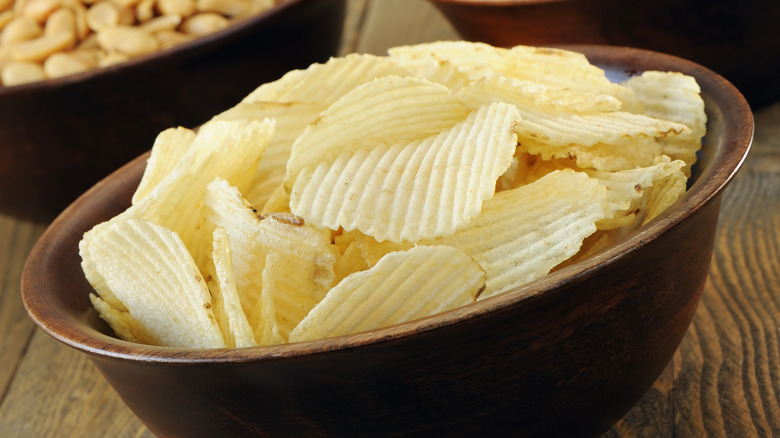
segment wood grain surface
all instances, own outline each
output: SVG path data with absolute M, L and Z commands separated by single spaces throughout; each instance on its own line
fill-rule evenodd
M 780 102 L 755 109 L 756 133 L 752 153 L 724 196 L 714 258 L 701 303 L 691 327 L 673 359 L 650 391 L 605 437 L 764 437 L 780 435 L 780 257 Z M 0 437 L 149 437 L 153 436 L 128 409 L 84 355 L 62 345 L 32 325 L 21 304 L 19 280 L 25 257 L 45 226 L 0 216 Z M 390 46 L 458 37 L 431 4 L 418 0 L 351 0 L 340 54 L 356 51 L 381 54 Z

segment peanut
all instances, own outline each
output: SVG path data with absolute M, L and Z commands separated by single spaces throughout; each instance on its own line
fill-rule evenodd
M 54 53 L 63 51 L 71 48 L 75 40 L 74 34 L 60 33 L 59 34 L 45 35 L 33 40 L 30 40 L 17 43 L 12 49 L 12 55 L 15 61 L 41 62 Z
M 24 6 L 22 13 L 25 16 L 35 21 L 40 24 L 44 23 L 51 13 L 58 9 L 61 5 L 60 0 L 29 0 Z
M 43 80 L 46 76 L 43 68 L 40 64 L 28 62 L 11 62 L 4 67 L 0 76 L 4 85 L 8 86 L 17 85 Z
M 53 35 L 61 33 L 72 34 L 75 41 L 76 36 L 76 18 L 74 12 L 68 8 L 60 8 L 52 13 L 49 18 L 45 23 L 44 32 L 45 35 Z
M 165 30 L 167 31 L 176 29 L 182 21 L 180 16 L 176 15 L 162 15 L 147 21 L 139 26 L 141 28 L 145 31 L 151 34 Z
M 157 41 L 152 35 L 140 28 L 125 26 L 117 26 L 104 29 L 97 33 L 97 39 L 99 46 L 108 52 L 118 52 L 130 56 L 136 56 L 150 53 L 158 49 L 159 45 Z
M 46 59 L 43 65 L 44 71 L 48 78 L 57 78 L 86 71 L 91 67 L 85 62 L 78 57 L 67 53 L 54 53 Z
M 210 12 L 205 12 L 196 14 L 186 19 L 181 25 L 181 30 L 186 33 L 197 36 L 203 36 L 217 31 L 227 27 L 230 24 L 229 20 L 222 15 Z
M 43 34 L 43 28 L 33 20 L 22 16 L 16 18 L 7 24 L 0 35 L 0 42 L 4 45 L 10 45 L 17 42 L 29 40 L 39 37 Z

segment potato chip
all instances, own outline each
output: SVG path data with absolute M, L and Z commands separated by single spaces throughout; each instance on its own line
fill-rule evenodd
M 613 172 L 598 171 L 590 169 L 583 170 L 590 176 L 598 180 L 607 187 L 608 201 L 615 213 L 612 217 L 599 221 L 597 225 L 599 229 L 607 230 L 631 225 L 637 218 L 638 213 L 642 218 L 646 213 L 642 200 L 649 188 L 654 187 L 657 181 L 664 181 L 668 176 L 676 173 L 685 180 L 681 170 L 686 164 L 680 160 L 671 161 L 667 157 L 652 166 Z M 665 202 L 661 201 L 661 205 L 668 206 Z
M 284 293 L 279 290 L 280 285 L 277 281 L 277 276 L 273 274 L 279 269 L 279 264 L 283 257 L 276 253 L 269 253 L 266 257 L 265 263 L 262 275 L 262 287 L 259 305 L 261 310 L 257 314 L 258 318 L 251 323 L 256 329 L 259 339 L 260 345 L 273 345 L 280 344 L 285 342 L 285 338 L 280 332 L 279 324 L 277 322 L 277 314 L 275 302 L 275 297 Z
M 273 134 L 273 121 L 241 121 L 212 121 L 202 126 L 188 151 L 176 167 L 142 199 L 119 216 L 127 218 L 144 218 L 177 232 L 190 250 L 200 269 L 203 269 L 212 252 L 213 230 L 201 230 L 201 211 L 207 184 L 217 177 L 225 178 L 240 188 L 250 183 L 265 147 Z
M 323 105 L 318 103 L 302 102 L 242 102 L 234 107 L 216 116 L 211 120 L 258 120 L 273 119 L 275 123 L 274 134 L 263 153 L 252 182 L 248 186 L 243 194 L 247 200 L 261 209 L 271 199 L 278 187 L 282 184 L 286 171 L 287 162 L 290 156 L 293 142 L 302 133 L 306 126 L 316 119 L 320 112 L 327 108 Z
M 242 102 L 313 102 L 328 106 L 356 87 L 381 77 L 394 75 L 399 76 L 408 76 L 408 71 L 399 65 L 386 58 L 368 54 L 350 54 L 344 57 L 334 58 L 323 64 L 313 64 L 305 70 L 294 70 L 289 72 L 276 81 L 264 84 L 260 86 L 244 98 Z
M 307 128 L 295 142 L 287 167 L 285 187 L 289 190 L 303 168 L 333 159 L 342 152 L 366 148 L 370 145 L 388 145 L 425 138 L 450 128 L 467 117 L 468 111 L 444 86 L 426 80 L 409 77 L 388 76 L 374 80 L 349 92 L 323 112 L 318 119 Z
M 460 41 L 440 41 L 430 43 L 392 48 L 388 52 L 392 59 L 418 59 L 431 58 L 436 61 L 450 63 L 472 81 L 477 81 L 485 77 L 498 76 L 516 79 L 530 83 L 542 84 L 558 90 L 568 90 L 592 96 L 595 101 L 600 101 L 613 109 L 614 99 L 618 99 L 622 110 L 638 110 L 640 106 L 633 90 L 609 81 L 603 70 L 589 63 L 585 56 L 576 52 L 550 48 L 519 46 L 510 49 L 495 47 L 483 43 Z M 600 96 L 613 96 L 604 100 Z
M 622 104 L 620 100 L 608 94 L 598 94 L 586 91 L 576 91 L 569 88 L 557 88 L 547 84 L 509 77 L 493 75 L 472 82 L 460 89 L 458 96 L 469 102 L 483 102 L 485 98 L 491 98 L 495 101 L 499 101 L 518 104 L 525 108 L 534 107 L 546 108 L 553 111 L 584 112 L 601 112 L 616 111 L 620 109 Z
M 388 147 L 381 144 L 372 148 L 343 152 L 332 163 L 324 162 L 315 168 L 305 167 L 296 179 L 290 195 L 290 211 L 316 226 L 349 231 L 357 229 L 379 241 L 412 242 L 451 234 L 478 215 L 483 201 L 493 196 L 497 179 L 509 167 L 516 144 L 516 138 L 512 130 L 518 118 L 513 106 L 499 103 L 480 108 L 462 122 L 448 130 L 420 141 L 396 144 Z
M 646 114 L 653 117 L 669 120 L 683 124 L 690 128 L 690 133 L 661 140 L 661 153 L 670 157 L 674 160 L 679 159 L 685 162 L 687 167 L 683 169 L 684 174 L 689 177 L 691 169 L 697 158 L 696 153 L 701 147 L 701 140 L 705 133 L 707 117 L 704 108 L 704 103 L 700 93 L 700 88 L 694 78 L 680 73 L 674 72 L 647 71 L 624 82 L 626 86 L 636 91 L 638 98 L 642 103 Z
M 159 342 L 145 330 L 144 326 L 133 317 L 127 310 L 121 310 L 111 305 L 108 301 L 104 300 L 99 296 L 91 293 L 89 297 L 92 304 L 101 318 L 108 323 L 117 336 L 124 340 L 137 343 L 154 345 Z M 107 289 L 102 290 L 107 291 Z
M 449 61 L 437 59 L 427 53 L 420 53 L 415 50 L 409 50 L 409 46 L 391 48 L 389 52 L 390 59 L 409 71 L 411 75 L 441 84 L 452 90 L 458 89 L 470 82 L 468 76 Z
M 599 143 L 614 144 L 629 144 L 640 138 L 655 138 L 681 134 L 690 130 L 684 125 L 643 115 L 620 111 L 607 111 L 580 113 L 559 110 L 534 104 L 514 93 L 501 91 L 501 78 L 488 77 L 472 83 L 456 92 L 456 96 L 468 106 L 475 108 L 494 101 L 508 102 L 516 106 L 522 118 L 516 129 L 520 143 L 527 139 L 552 146 L 564 146 L 571 145 L 592 146 Z
M 497 191 L 501 191 L 519 187 L 530 183 L 555 170 L 571 169 L 581 171 L 577 165 L 575 160 L 571 158 L 564 158 L 544 160 L 538 156 L 530 154 L 518 148 L 509 169 L 500 177 L 497 186 Z
M 99 225 L 87 233 L 80 244 L 82 258 L 89 258 L 106 283 L 96 291 L 102 295 L 104 286 L 122 302 L 132 317 L 152 339 L 148 343 L 185 348 L 220 348 L 226 345 L 211 308 L 211 297 L 205 282 L 186 247 L 176 233 L 146 220 L 130 219 L 113 221 Z M 116 319 L 108 318 L 109 324 Z
M 685 167 L 681 166 L 672 169 L 661 177 L 655 180 L 645 196 L 644 214 L 641 218 L 641 222 L 638 226 L 643 226 L 666 210 L 686 193 L 687 185 L 687 177 L 684 172 Z
M 209 276 L 206 280 L 212 295 L 212 308 L 225 340 L 227 347 L 246 347 L 258 345 L 251 327 L 243 310 L 236 286 L 232 263 L 229 238 L 224 228 L 216 228 L 214 232 L 213 271 L 209 270 Z
M 290 342 L 332 337 L 363 331 L 416 319 L 455 308 L 473 302 L 484 287 L 485 277 L 484 271 L 471 258 L 461 251 L 451 247 L 441 246 L 419 246 L 408 250 L 390 253 L 385 256 L 371 269 L 350 275 L 333 288 L 327 295 L 290 334 Z
M 299 218 L 289 214 L 270 214 L 261 223 L 262 233 L 261 238 L 269 253 L 276 253 L 280 257 L 273 270 L 264 271 L 264 282 L 272 273 L 277 289 L 273 296 L 279 333 L 286 340 L 290 332 L 326 294 L 333 285 L 335 277 L 334 267 L 335 263 L 335 254 L 331 248 L 329 235 L 321 232 L 306 224 Z
M 150 156 L 138 187 L 135 192 L 132 199 L 132 203 L 136 204 L 144 197 L 177 166 L 179 162 L 184 156 L 196 137 L 196 133 L 189 129 L 181 127 L 167 129 L 158 134 L 152 147 Z
M 491 297 L 542 277 L 557 265 L 578 252 L 584 238 L 596 232 L 596 222 L 609 216 L 611 212 L 607 199 L 606 187 L 586 174 L 568 169 L 550 173 L 532 183 L 515 189 L 499 192 L 491 199 L 484 203 L 482 213 L 467 226 L 453 235 L 424 243 L 450 245 L 461 249 L 474 258 L 486 271 L 486 289 L 479 299 Z
M 273 294 L 276 311 L 275 319 L 280 334 L 285 340 L 288 333 L 325 294 L 332 285 L 335 274 L 333 270 L 335 256 L 329 247 L 330 239 L 328 235 L 304 224 L 302 220 L 289 214 L 272 214 L 268 216 L 259 216 L 237 189 L 220 178 L 208 185 L 205 201 L 203 229 L 222 227 L 230 237 L 236 286 L 243 308 L 259 342 L 266 333 L 265 311 L 262 305 L 264 284 L 270 280 L 264 265 L 269 254 L 274 253 L 280 257 L 276 269 L 269 271 L 279 292 Z

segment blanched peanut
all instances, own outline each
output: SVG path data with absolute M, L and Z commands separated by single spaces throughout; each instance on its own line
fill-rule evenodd
M 93 48 L 86 48 L 82 45 L 76 49 L 67 53 L 71 56 L 78 59 L 85 65 L 89 68 L 94 68 L 98 66 L 98 61 L 101 54 L 101 50 L 96 46 Z
M 73 45 L 75 41 L 75 35 L 66 33 L 59 33 L 61 34 L 45 35 L 33 40 L 23 41 L 16 44 L 12 47 L 12 55 L 15 61 L 43 62 L 49 56 L 55 53 L 70 49 Z
M 44 35 L 52 35 L 62 33 L 68 33 L 72 34 L 75 42 L 76 34 L 76 20 L 74 12 L 68 8 L 61 8 L 53 12 L 45 24 L 44 31 Z
M 136 17 L 139 22 L 145 22 L 153 18 L 155 14 L 154 8 L 157 0 L 140 0 L 135 7 L 135 11 Z
M 13 62 L 8 64 L 4 67 L 0 76 L 2 80 L 3 85 L 8 86 L 19 85 L 42 80 L 46 78 L 44 70 L 42 66 L 36 63 L 24 62 Z
M 99 45 L 108 52 L 119 52 L 131 56 L 136 56 L 150 53 L 158 49 L 159 44 L 155 38 L 147 32 L 139 28 L 126 26 L 115 26 L 117 27 L 103 29 L 97 33 L 97 40 Z
M 4 45 L 9 45 L 16 42 L 29 40 L 37 38 L 43 34 L 43 28 L 33 20 L 23 16 L 16 18 L 7 24 L 0 35 L 0 42 Z
M 232 17 L 246 10 L 250 5 L 250 0 L 197 0 L 197 9 L 203 12 L 215 12 L 230 17 Z
M 177 28 L 181 22 L 181 17 L 177 15 L 163 15 L 152 19 L 140 25 L 143 30 L 151 34 L 164 30 L 173 30 Z
M 174 30 L 162 30 L 154 33 L 154 35 L 160 44 L 161 49 L 172 47 L 193 40 L 195 36 L 187 34 L 182 33 Z
M 130 58 L 128 55 L 117 52 L 101 52 L 102 55 L 99 57 L 98 62 L 99 67 L 106 67 L 128 61 Z
M 60 8 L 61 4 L 60 0 L 28 0 L 23 8 L 22 15 L 31 19 L 42 25 L 47 19 L 51 13 Z
M 48 78 L 56 78 L 83 72 L 88 70 L 90 66 L 77 57 L 66 53 L 55 53 L 46 59 L 43 65 L 44 71 Z
M 196 12 L 196 4 L 194 0 L 157 0 L 157 8 L 162 15 L 178 15 L 186 18 Z
M 181 30 L 186 33 L 197 36 L 202 36 L 207 35 L 227 27 L 231 23 L 228 19 L 221 15 L 209 12 L 199 13 L 188 18 L 181 24 Z
M 85 18 L 87 25 L 92 31 L 97 32 L 104 29 L 113 27 L 118 25 L 120 15 L 118 6 L 109 1 L 103 1 L 93 5 L 86 11 Z

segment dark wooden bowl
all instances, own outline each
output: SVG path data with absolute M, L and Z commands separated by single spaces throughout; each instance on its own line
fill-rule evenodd
M 503 46 L 522 44 L 537 45 L 564 44 L 608 44 L 642 48 L 677 55 L 704 65 L 724 76 L 738 88 L 753 106 L 761 105 L 780 98 L 780 82 L 777 77 L 780 67 L 780 3 L 775 0 L 748 0 L 737 3 L 730 0 L 456 0 L 430 0 L 448 19 L 463 38 Z
M 683 71 L 699 79 L 710 122 L 705 145 L 694 173 L 695 182 L 684 198 L 630 238 L 594 256 L 514 291 L 455 310 L 416 321 L 339 338 L 268 347 L 198 351 L 137 345 L 117 339 L 93 310 L 87 297 L 91 290 L 81 271 L 77 245 L 83 232 L 125 209 L 144 169 L 146 156 L 140 156 L 86 192 L 53 222 L 32 251 L 23 272 L 22 295 L 31 318 L 52 337 L 87 354 L 127 404 L 156 435 L 196 437 L 264 435 L 295 436 L 594 436 L 604 431 L 624 415 L 650 387 L 674 354 L 696 311 L 710 265 L 722 192 L 739 168 L 752 143 L 753 119 L 747 102 L 731 84 L 710 70 L 676 57 L 632 49 L 595 46 L 576 47 L 615 77 L 649 69 Z
M 336 54 L 340 41 L 345 13 L 345 0 L 287 0 L 269 11 L 203 38 L 122 64 L 68 77 L 13 87 L 0 87 L 0 213 L 48 222 L 85 190 L 122 165 L 150 148 L 158 132 L 173 126 L 195 127 L 214 115 L 234 105 L 261 83 L 275 79 L 289 70 L 325 60 Z

